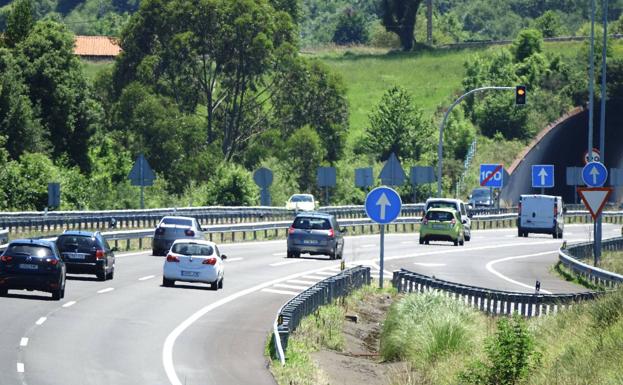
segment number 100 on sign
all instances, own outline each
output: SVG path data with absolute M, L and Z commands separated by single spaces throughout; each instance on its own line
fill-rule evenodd
M 503 173 L 504 175 L 503 165 L 497 164 L 480 164 L 480 186 L 485 187 L 502 188 L 503 184 Z

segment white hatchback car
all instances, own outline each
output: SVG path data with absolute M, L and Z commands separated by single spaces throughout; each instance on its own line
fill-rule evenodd
M 309 194 L 293 194 L 286 203 L 286 210 L 307 211 L 314 211 L 316 208 L 316 203 L 313 195 Z
M 179 239 L 174 241 L 164 263 L 163 270 L 163 286 L 168 287 L 173 286 L 176 281 L 209 283 L 211 290 L 217 290 L 223 287 L 224 273 L 223 261 L 228 257 L 221 255 L 216 244 L 209 241 L 194 239 Z

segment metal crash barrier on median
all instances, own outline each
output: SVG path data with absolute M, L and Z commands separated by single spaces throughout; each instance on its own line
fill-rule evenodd
M 336 275 L 323 280 L 294 297 L 281 308 L 275 321 L 273 334 L 276 353 L 282 364 L 285 364 L 285 352 L 287 349 L 289 335 L 297 328 L 304 317 L 314 312 L 321 306 L 332 303 L 335 299 L 346 296 L 354 290 L 371 283 L 370 267 L 357 266 L 343 271 Z
M 415 292 L 439 292 L 466 304 L 466 305 L 491 315 L 511 315 L 516 313 L 526 317 L 535 317 L 557 312 L 580 302 L 594 299 L 603 294 L 602 292 L 587 292 L 567 294 L 554 294 L 526 293 L 494 290 L 449 282 L 406 270 L 394 271 L 392 285 L 400 292 L 410 293 Z
M 614 287 L 623 284 L 623 275 L 617 274 L 591 265 L 587 263 L 593 256 L 593 242 L 588 242 L 570 246 L 559 250 L 559 260 L 562 265 L 589 281 L 597 285 L 608 287 Z M 607 251 L 623 251 L 623 237 L 619 237 L 602 241 L 602 250 Z

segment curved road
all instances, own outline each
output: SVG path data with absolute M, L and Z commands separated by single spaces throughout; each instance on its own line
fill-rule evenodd
M 213 293 L 200 284 L 178 285 L 174 288 L 161 287 L 162 258 L 140 253 L 118 254 L 115 280 L 100 283 L 89 276 L 74 276 L 69 280 L 65 299 L 59 302 L 49 300 L 49 295 L 32 292 L 11 291 L 8 297 L 0 298 L 0 384 L 63 385 L 137 385 L 274 384 L 263 355 L 265 343 L 277 310 L 287 300 L 310 285 L 337 272 L 340 262 L 317 258 L 285 259 L 285 240 L 221 245 L 221 249 L 227 256 L 224 289 Z M 550 237 L 533 235 L 528 238 L 516 238 L 516 229 L 475 231 L 472 240 L 463 247 L 455 247 L 448 243 L 418 245 L 417 234 L 388 234 L 386 241 L 386 271 L 404 268 L 456 282 L 507 290 L 532 291 L 536 280 L 542 281 L 542 291 L 559 292 L 583 290 L 552 275 L 550 269 L 557 259 L 557 250 L 561 242 Z M 378 235 L 347 237 L 345 257 L 347 263 L 371 265 L 378 275 Z M 567 225 L 565 237 L 570 243 L 589 239 L 590 225 Z M 604 225 L 604 237 L 620 235 L 620 227 Z

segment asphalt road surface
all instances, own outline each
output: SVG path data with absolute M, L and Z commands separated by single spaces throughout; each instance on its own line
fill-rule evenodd
M 227 256 L 224 289 L 217 292 L 208 291 L 208 285 L 190 284 L 167 288 L 161 286 L 163 258 L 143 253 L 118 254 L 114 281 L 99 282 L 92 276 L 69 276 L 65 299 L 52 302 L 48 293 L 11 291 L 0 301 L 0 385 L 63 385 L 209 385 L 213 384 L 250 385 L 274 384 L 263 355 L 265 344 L 277 311 L 290 298 L 316 282 L 339 272 L 339 262 L 304 255 L 301 259 L 286 259 L 285 240 L 222 245 L 221 249 Z M 462 247 L 442 242 L 418 245 L 418 234 L 387 234 L 386 239 L 386 280 L 394 269 L 404 268 L 452 281 L 491 288 L 531 292 L 537 279 L 542 282 L 542 291 L 555 292 L 580 291 L 584 289 L 558 279 L 550 270 L 556 260 L 561 241 L 548 236 L 531 235 L 527 238 L 517 238 L 515 229 L 473 231 L 472 240 Z M 345 259 L 348 264 L 364 264 L 372 266 L 374 277 L 378 277 L 379 235 L 351 237 L 346 238 Z M 565 237 L 569 242 L 588 241 L 590 225 L 566 225 Z M 620 235 L 620 226 L 604 225 L 604 238 Z

